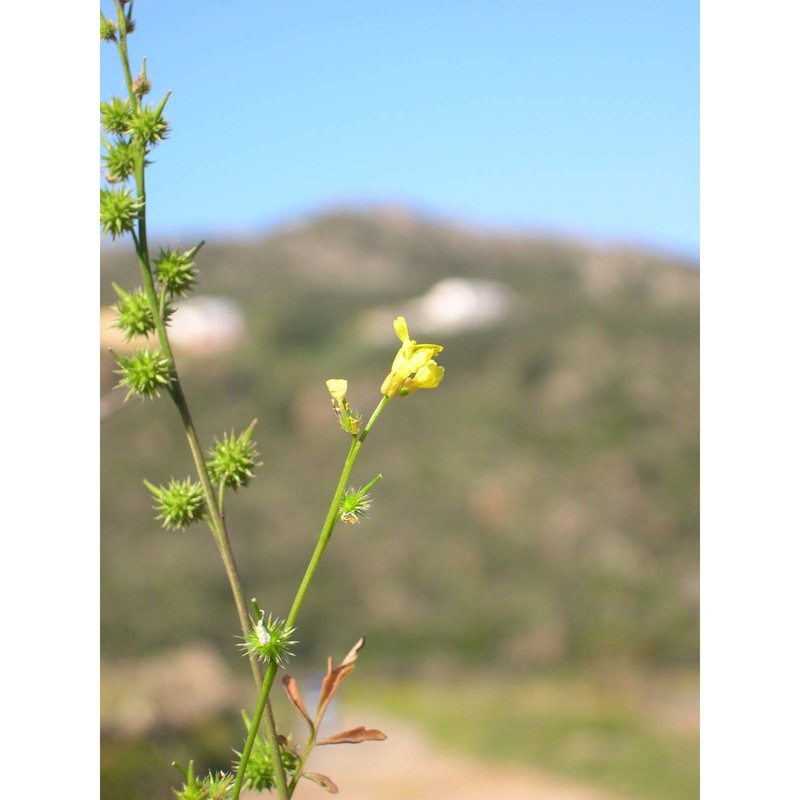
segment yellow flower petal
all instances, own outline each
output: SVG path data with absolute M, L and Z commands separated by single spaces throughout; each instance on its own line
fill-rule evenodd
M 405 343 L 405 342 L 410 341 L 407 324 L 405 318 L 400 316 L 393 321 L 394 329 L 400 340 Z
M 386 396 L 391 397 L 398 396 L 404 384 L 406 379 L 402 374 L 393 371 L 385 379 L 381 387 L 381 393 Z
M 333 399 L 339 401 L 343 400 L 346 394 L 348 386 L 347 380 L 343 379 L 330 379 L 325 383 Z
M 437 365 L 435 361 L 431 360 L 419 370 L 406 386 L 409 394 L 421 388 L 436 388 L 442 380 L 445 371 L 444 367 Z

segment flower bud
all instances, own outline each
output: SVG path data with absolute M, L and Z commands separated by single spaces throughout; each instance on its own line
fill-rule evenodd
M 151 91 L 152 87 L 151 81 L 144 75 L 140 74 L 133 82 L 131 87 L 134 94 L 140 98 L 140 99 Z

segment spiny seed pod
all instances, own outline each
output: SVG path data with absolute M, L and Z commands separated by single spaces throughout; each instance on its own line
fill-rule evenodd
M 349 487 L 345 492 L 340 504 L 340 519 L 343 523 L 352 524 L 358 523 L 361 517 L 368 516 L 372 504 L 372 500 L 367 493 L 363 494 L 359 491 Z
M 226 772 L 209 773 L 201 779 L 196 776 L 194 770 L 194 763 L 190 760 L 187 770 L 173 761 L 173 765 L 184 777 L 185 781 L 182 790 L 173 790 L 178 800 L 228 800 L 234 783 L 234 776 Z
M 340 502 L 339 509 L 339 519 L 346 524 L 355 524 L 359 522 L 362 517 L 368 516 L 372 505 L 372 499 L 368 492 L 382 476 L 379 474 L 365 486 L 359 489 L 349 488 L 345 491 Z
M 162 115 L 161 108 L 155 109 L 149 106 L 137 110 L 132 116 L 129 127 L 131 135 L 134 139 L 148 147 L 152 147 L 169 136 L 169 125 Z
M 210 772 L 203 780 L 203 787 L 209 800 L 227 800 L 230 796 L 234 783 L 234 775 L 220 771 L 215 774 Z
M 202 519 L 205 513 L 205 500 L 202 488 L 199 482 L 194 482 L 188 478 L 184 481 L 176 481 L 172 479 L 166 487 L 161 486 L 157 487 L 145 480 L 144 482 L 156 501 L 153 508 L 159 512 L 156 518 L 162 521 L 162 527 L 173 530 L 184 529 Z
M 109 183 L 120 183 L 126 181 L 134 172 L 136 165 L 136 151 L 129 141 L 121 140 L 113 143 L 103 139 L 107 151 L 103 156 L 106 169 L 104 176 Z
M 127 386 L 129 390 L 126 396 L 126 401 L 131 395 L 136 394 L 143 398 L 149 398 L 160 397 L 160 388 L 168 387 L 172 380 L 172 373 L 169 359 L 164 356 L 159 349 L 151 350 L 147 348 L 143 348 L 128 356 L 117 356 L 120 369 L 115 372 L 123 376 L 116 386 L 121 387 Z
M 146 295 L 142 289 L 138 289 L 131 293 L 127 293 L 116 284 L 112 282 L 112 287 L 120 299 L 113 307 L 117 315 L 114 326 L 122 331 L 126 341 L 138 336 L 146 336 L 155 329 L 155 324 Z
M 255 468 L 261 464 L 257 460 L 259 455 L 251 438 L 255 424 L 255 420 L 243 433 L 236 437 L 232 430 L 230 435 L 224 433 L 221 441 L 215 438 L 215 445 L 209 452 L 209 457 L 207 463 L 211 480 L 216 484 L 224 483 L 226 487 L 237 491 L 240 487 L 247 486 L 254 473 Z
M 101 102 L 100 108 L 101 120 L 101 124 L 104 130 L 111 134 L 118 135 L 122 135 L 128 132 L 130 123 L 132 116 L 132 109 L 128 100 L 123 100 L 117 97 L 113 97 L 109 103 Z
M 160 249 L 159 256 L 154 259 L 153 266 L 156 279 L 173 297 L 185 298 L 193 289 L 199 273 L 195 267 L 193 259 L 205 242 L 200 242 L 199 244 L 187 251 L 169 250 Z
M 298 642 L 290 640 L 295 628 L 287 628 L 285 622 L 279 619 L 273 619 L 271 613 L 265 620 L 263 610 L 259 619 L 243 639 L 239 646 L 249 657 L 253 656 L 264 662 L 274 661 L 278 664 L 284 663 L 287 658 L 294 654 L 288 649 Z
M 126 233 L 133 231 L 135 225 L 138 218 L 138 214 L 143 204 L 135 199 L 129 190 L 124 187 L 113 189 L 101 189 L 100 200 L 100 220 L 104 235 L 111 233 L 112 239 L 116 239 Z
M 275 768 L 270 749 L 264 736 L 256 735 L 250 757 L 245 768 L 245 788 L 256 791 L 267 791 L 275 787 Z M 297 770 L 298 758 L 289 747 L 285 746 L 281 743 L 279 747 L 280 757 L 284 770 L 288 774 L 292 774 Z M 249 731 L 251 720 L 244 711 L 242 715 L 245 727 Z M 242 754 L 238 751 L 234 750 L 237 757 L 234 764 L 235 768 L 239 769 Z

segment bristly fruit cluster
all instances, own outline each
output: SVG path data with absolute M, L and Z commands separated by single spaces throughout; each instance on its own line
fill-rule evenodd
M 133 233 L 136 222 L 140 211 L 143 207 L 143 203 L 137 200 L 125 186 L 107 189 L 103 188 L 100 193 L 100 220 L 104 235 L 110 234 L 113 240 L 127 233 Z
M 209 452 L 207 464 L 211 480 L 217 485 L 221 484 L 235 491 L 242 487 L 247 486 L 254 473 L 255 467 L 262 465 L 257 461 L 259 454 L 251 438 L 256 422 L 255 419 L 248 428 L 237 437 L 232 430 L 230 434 L 223 434 L 222 440 L 215 439 L 215 443 Z
M 121 330 L 126 341 L 130 341 L 133 337 L 146 337 L 155 330 L 155 321 L 147 297 L 142 289 L 137 289 L 131 293 L 126 292 L 114 282 L 112 287 L 120 299 L 114 306 L 116 314 L 116 320 L 114 326 Z
M 258 735 L 256 739 L 244 772 L 244 783 L 247 788 L 254 791 L 268 791 L 275 788 L 275 765 L 271 755 L 269 745 L 265 737 Z M 297 768 L 299 758 L 292 748 L 290 738 L 279 736 L 279 743 L 280 758 L 285 774 L 292 774 Z M 237 771 L 241 763 L 242 753 L 234 750 L 237 758 L 234 762 L 234 767 Z M 251 720 L 247 714 L 243 712 L 242 716 L 246 729 L 250 728 Z
M 127 97 L 114 97 L 100 104 L 100 119 L 104 135 L 102 141 L 105 151 L 102 158 L 106 185 L 100 189 L 100 222 L 103 234 L 116 239 L 128 234 L 133 237 L 145 282 L 144 287 L 129 291 L 114 285 L 120 301 L 115 305 L 116 323 L 126 341 L 146 337 L 167 327 L 174 309 L 171 305 L 173 299 L 186 297 L 198 278 L 192 261 L 202 243 L 189 251 L 162 250 L 152 266 L 146 243 L 144 173 L 151 151 L 169 135 L 169 124 L 164 114 L 169 92 L 156 106 L 142 102 L 152 87 L 144 61 L 139 75 L 132 77 L 127 60 L 127 37 L 135 28 L 132 16 L 133 3 L 117 1 L 117 22 L 100 13 L 100 35 L 102 41 L 115 43 L 126 67 Z M 128 389 L 126 400 L 132 395 L 151 398 L 158 397 L 160 388 L 169 386 L 174 370 L 171 356 L 162 336 L 160 349 L 141 349 L 130 356 L 117 357 L 122 377 L 118 385 Z
M 341 521 L 347 524 L 355 524 L 359 522 L 362 517 L 369 516 L 369 511 L 372 505 L 372 499 L 368 492 L 383 476 L 379 474 L 371 481 L 363 487 L 359 489 L 355 489 L 351 487 L 347 488 L 343 494 L 340 502 L 339 511 L 339 517 Z
M 145 480 L 145 484 L 150 491 L 155 501 L 154 509 L 158 511 L 157 519 L 161 520 L 163 527 L 173 530 L 184 529 L 204 518 L 206 507 L 203 490 L 200 483 L 188 478 L 182 482 L 172 479 L 166 487 L 158 487 Z
M 199 244 L 187 251 L 181 252 L 176 249 L 168 250 L 160 249 L 159 255 L 153 261 L 154 276 L 157 283 L 173 298 L 184 298 L 189 295 L 197 281 L 198 273 L 193 260 L 205 242 L 200 242 Z
M 211 772 L 201 778 L 195 775 L 193 761 L 190 760 L 186 770 L 173 761 L 173 765 L 184 777 L 185 781 L 182 790 L 172 790 L 179 800 L 229 800 L 234 780 L 232 775 L 222 772 L 215 773 Z
M 116 371 L 122 377 L 116 386 L 129 388 L 125 400 L 136 394 L 142 398 L 151 398 L 160 397 L 160 389 L 169 387 L 172 380 L 172 369 L 170 360 L 158 349 L 150 349 L 145 347 L 138 350 L 129 356 L 116 356 L 120 369 Z
M 294 654 L 288 649 L 298 642 L 291 639 L 295 629 L 286 625 L 285 621 L 275 618 L 270 615 L 265 618 L 265 612 L 261 610 L 253 598 L 253 602 L 258 618 L 254 623 L 251 618 L 252 627 L 246 634 L 239 646 L 247 656 L 256 658 L 263 663 L 273 662 L 280 665 L 285 663 Z

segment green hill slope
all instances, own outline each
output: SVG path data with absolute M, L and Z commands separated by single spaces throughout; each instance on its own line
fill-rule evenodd
M 301 653 L 326 654 L 346 651 L 358 633 L 367 633 L 372 656 L 388 669 L 426 668 L 453 661 L 509 670 L 598 659 L 622 659 L 661 665 L 696 662 L 698 647 L 698 415 L 699 275 L 692 265 L 633 250 L 611 250 L 552 240 L 481 234 L 401 215 L 340 213 L 323 216 L 251 243 L 210 243 L 200 254 L 201 293 L 236 300 L 245 315 L 246 337 L 237 349 L 208 358 L 179 357 L 179 365 L 203 441 L 259 418 L 256 436 L 264 464 L 253 486 L 230 500 L 227 516 L 246 590 L 269 609 L 285 614 L 317 535 L 348 443 L 333 419 L 324 383 L 330 376 L 350 379 L 352 402 L 365 414 L 373 408 L 398 342 L 376 340 L 370 323 L 379 307 L 389 316 L 406 313 L 413 338 L 444 343 L 445 379 L 439 389 L 392 401 L 364 450 L 354 479 L 363 483 L 381 471 L 372 517 L 358 526 L 339 526 L 300 619 Z M 202 636 L 232 653 L 237 625 L 224 574 L 207 529 L 171 534 L 155 523 L 142 478 L 157 482 L 190 474 L 191 465 L 174 409 L 165 397 L 156 403 L 129 401 L 102 422 L 102 636 L 106 655 L 137 655 Z M 427 330 L 407 309 L 438 282 L 454 277 L 500 283 L 513 298 L 502 321 L 486 327 L 446 333 Z M 112 303 L 111 280 L 131 289 L 138 273 L 131 257 L 113 250 L 102 256 L 102 302 Z M 103 356 L 103 391 L 113 387 L 112 363 Z

